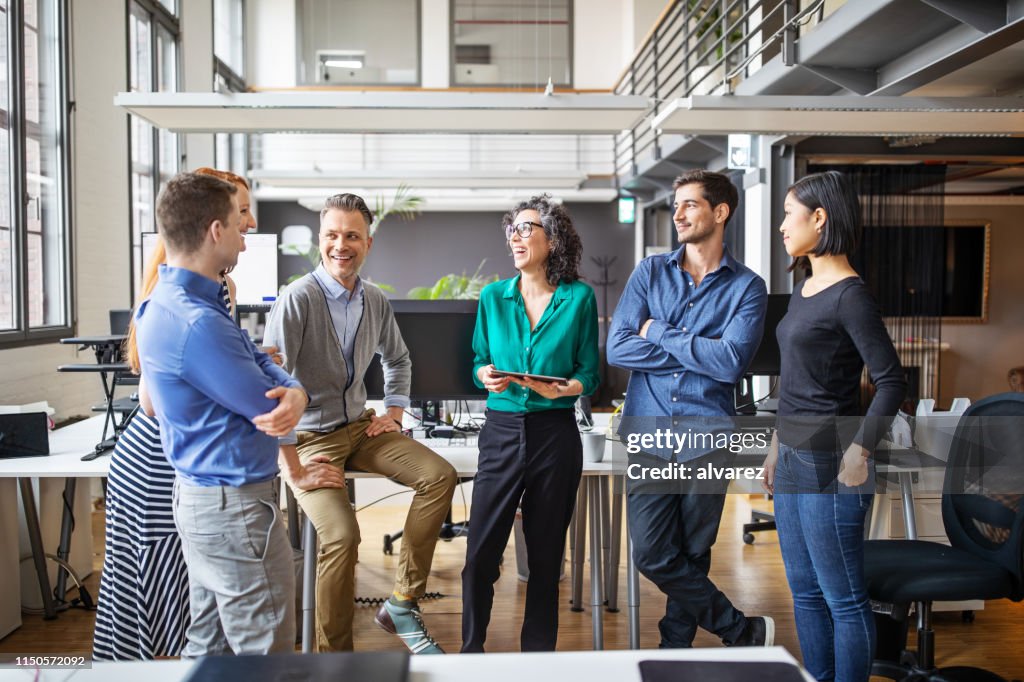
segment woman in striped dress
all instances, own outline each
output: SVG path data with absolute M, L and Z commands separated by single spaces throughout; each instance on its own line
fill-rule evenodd
M 106 498 L 106 543 L 94 635 L 94 659 L 101 660 L 150 659 L 162 656 L 177 656 L 183 650 L 190 621 L 188 574 L 172 512 L 172 492 L 175 474 L 162 449 L 158 421 L 138 409 L 119 438 L 111 459 Z M 202 167 L 195 172 L 215 176 L 237 185 L 243 233 L 256 226 L 250 207 L 251 199 L 247 182 L 235 174 Z M 148 297 L 157 283 L 159 266 L 167 260 L 163 242 L 159 241 L 144 274 L 140 302 Z M 126 359 L 134 373 L 140 372 L 134 322 L 130 326 L 126 347 Z M 233 312 L 234 286 L 226 272 L 222 281 L 221 292 L 225 306 Z

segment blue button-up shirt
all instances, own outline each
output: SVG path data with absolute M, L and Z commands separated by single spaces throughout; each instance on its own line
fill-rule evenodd
M 136 318 L 139 351 L 143 374 L 159 421 L 163 449 L 181 479 L 195 486 L 238 486 L 270 480 L 277 475 L 278 440 L 257 430 L 250 420 L 275 408 L 279 402 L 265 397 L 266 392 L 278 386 L 302 388 L 300 384 L 255 347 L 242 330 L 235 325 L 220 299 L 220 284 L 189 270 L 165 266 L 160 267 L 159 281 L 149 299 L 140 305 Z
M 725 251 L 718 268 L 705 276 L 698 286 L 681 265 L 686 245 L 669 254 L 658 254 L 642 260 L 631 275 L 613 316 L 607 347 L 608 363 L 632 371 L 623 408 L 623 437 L 640 428 L 647 418 L 731 416 L 735 414 L 734 389 L 757 349 L 762 336 L 767 302 L 767 290 L 764 280 Z M 653 319 L 645 339 L 638 332 L 648 319 Z
M 333 326 L 341 345 L 341 350 L 347 369 L 349 386 L 354 378 L 354 350 L 356 334 L 363 314 L 364 302 L 364 290 L 360 280 L 357 276 L 356 284 L 351 292 L 329 274 L 321 264 L 314 271 L 314 275 L 324 292 Z M 387 395 L 384 401 L 386 407 L 396 406 L 405 409 L 411 405 L 409 396 Z

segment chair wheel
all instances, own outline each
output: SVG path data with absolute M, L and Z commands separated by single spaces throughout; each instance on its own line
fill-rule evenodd
M 961 614 L 961 619 L 963 623 L 971 623 L 975 622 L 975 618 L 976 616 L 974 610 L 964 610 Z
M 755 537 L 753 533 L 748 532 L 743 534 L 743 539 L 742 537 L 744 543 L 750 545 L 754 543 Z
M 389 556 L 393 555 L 393 544 L 389 535 L 385 535 L 383 545 L 383 553 Z

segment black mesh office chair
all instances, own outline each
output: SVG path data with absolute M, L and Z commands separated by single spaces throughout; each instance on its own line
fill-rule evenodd
M 898 660 L 875 660 L 872 673 L 890 679 L 913 680 L 939 680 L 1003 681 L 1002 677 L 978 668 L 956 667 L 935 669 L 934 634 L 931 623 L 931 605 L 934 600 L 975 600 L 1008 599 L 1020 602 L 1024 596 L 1024 465 L 1024 393 L 1007 393 L 992 396 L 972 405 L 958 422 L 948 460 L 943 488 L 942 513 L 945 531 L 951 545 L 915 540 L 871 540 L 865 544 L 865 571 L 870 599 L 892 608 L 892 620 L 879 616 L 879 654 L 888 646 L 902 652 Z M 917 651 L 905 651 L 910 605 L 914 605 L 917 615 Z

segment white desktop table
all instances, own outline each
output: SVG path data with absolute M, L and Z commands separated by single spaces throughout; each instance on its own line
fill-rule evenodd
M 72 506 L 78 478 L 107 477 L 109 467 L 109 456 L 103 456 L 88 462 L 81 461 L 82 456 L 94 451 L 95 444 L 103 433 L 106 415 L 93 417 L 49 433 L 50 454 L 46 456 L 10 458 L 0 459 L 0 478 L 17 478 L 21 494 L 34 563 L 40 586 L 45 618 L 50 620 L 57 615 L 47 572 L 35 498 L 31 482 L 31 478 L 65 478 L 65 495 Z M 71 519 L 65 506 L 58 557 L 66 561 L 70 545 Z M 16 516 L 16 500 L 12 497 L 1 501 L 0 514 Z M 58 587 L 62 593 L 67 575 L 61 570 L 58 576 Z
M 754 648 L 724 648 L 624 651 L 533 653 L 467 654 L 439 656 L 411 656 L 408 682 L 523 682 L 562 682 L 568 679 L 580 679 L 589 682 L 641 682 L 638 662 L 648 660 L 746 662 L 777 662 L 798 665 L 794 658 L 782 647 Z M 119 682 L 178 682 L 184 679 L 195 663 L 179 660 L 138 662 L 96 663 L 91 669 L 75 672 L 74 681 Z M 45 670 L 36 678 L 35 671 L 23 670 L 11 673 L 11 680 L 38 680 L 42 682 L 56 682 L 67 678 L 69 670 Z M 805 681 L 814 682 L 809 675 L 802 671 Z

